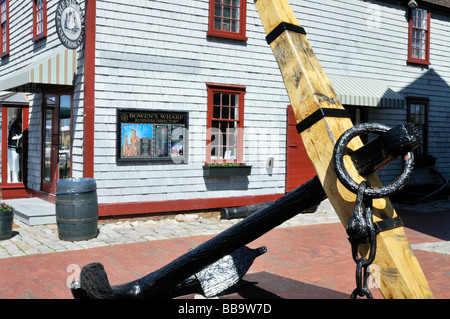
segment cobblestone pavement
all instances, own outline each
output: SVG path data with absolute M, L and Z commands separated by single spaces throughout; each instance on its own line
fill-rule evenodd
M 67 241 L 58 239 L 58 232 L 56 224 L 52 224 L 37 226 L 29 226 L 16 219 L 12 239 L 0 241 L 0 258 L 6 258 L 20 256 L 84 249 L 113 245 L 191 236 L 200 235 L 213 235 L 219 233 L 240 221 L 240 219 L 224 220 L 220 218 L 219 214 L 201 214 L 179 214 L 157 220 L 149 218 L 140 218 L 131 220 L 105 221 L 100 220 L 98 228 L 99 232 L 97 238 L 81 241 Z M 317 211 L 314 213 L 300 214 L 277 227 L 286 227 L 324 223 L 332 223 L 339 222 L 337 215 L 331 211 Z
M 59 252 L 130 243 L 200 235 L 214 235 L 221 232 L 240 221 L 239 219 L 227 220 L 222 220 L 217 212 L 216 214 L 180 214 L 156 220 L 150 217 L 127 220 L 99 221 L 99 232 L 97 237 L 89 240 L 79 241 L 66 241 L 58 239 L 58 232 L 56 224 L 37 226 L 29 226 L 16 219 L 12 239 L 0 241 L 0 259 L 21 256 Z M 339 218 L 334 211 L 326 210 L 318 210 L 313 213 L 300 214 L 277 227 L 287 227 L 339 222 Z M 426 214 L 435 211 L 450 210 L 450 200 L 441 200 L 418 205 L 395 205 L 396 209 L 417 210 Z M 450 240 L 442 242 L 424 243 L 413 245 L 412 248 L 450 255 Z

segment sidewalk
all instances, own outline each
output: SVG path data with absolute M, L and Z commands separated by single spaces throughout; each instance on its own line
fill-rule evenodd
M 237 222 L 221 220 L 216 216 L 190 215 L 179 215 L 174 218 L 168 218 L 157 221 L 150 219 L 140 219 L 132 221 L 116 221 L 100 222 L 98 238 L 77 242 L 66 242 L 58 239 L 56 225 L 36 226 L 31 227 L 17 222 L 13 239 L 0 242 L 0 298 L 11 298 L 40 299 L 55 298 L 72 299 L 67 283 L 75 279 L 82 266 L 96 261 L 103 264 L 112 285 L 128 282 L 142 277 L 158 269 Z M 355 267 L 345 231 L 334 212 L 320 211 L 312 214 L 301 214 L 292 219 L 249 244 L 251 248 L 267 246 L 268 252 L 258 257 L 243 280 L 219 298 L 243 299 L 262 298 L 315 299 L 330 298 L 347 299 L 355 284 L 354 273 Z M 435 298 L 450 298 L 450 202 L 439 201 L 413 207 L 405 206 L 395 206 L 405 225 L 406 234 L 426 276 Z M 377 290 L 373 288 L 374 298 L 383 298 Z M 188 295 L 183 298 L 200 298 L 200 295 Z
M 140 242 L 201 235 L 215 235 L 241 221 L 237 219 L 231 220 L 220 220 L 220 213 L 216 213 L 194 214 L 182 214 L 170 216 L 156 220 L 150 217 L 116 221 L 106 220 L 99 220 L 99 233 L 97 237 L 89 240 L 81 241 L 66 241 L 58 239 L 58 233 L 56 224 L 29 226 L 15 219 L 15 226 L 13 230 L 13 236 L 10 240 L 0 241 L 0 259 L 14 257 L 56 252 L 61 252 L 123 244 L 127 244 Z M 313 214 L 299 214 L 278 227 L 292 227 L 292 226 L 340 222 L 334 211 L 320 209 Z

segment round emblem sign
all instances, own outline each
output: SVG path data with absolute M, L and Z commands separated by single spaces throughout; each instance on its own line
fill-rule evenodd
M 58 6 L 56 10 L 56 16 L 55 21 L 57 33 L 60 40 L 64 46 L 70 49 L 75 49 L 79 47 L 82 43 L 84 39 L 84 15 L 80 5 L 76 0 L 60 0 Z

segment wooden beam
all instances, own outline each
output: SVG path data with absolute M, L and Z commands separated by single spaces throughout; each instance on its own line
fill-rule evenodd
M 305 35 L 301 33 L 300 25 L 287 0 L 257 0 L 255 4 L 259 13 L 265 31 L 272 39 L 270 45 L 277 61 L 294 111 L 297 123 L 301 122 L 316 111 L 320 110 L 327 114 L 327 109 L 344 110 L 328 78 L 316 57 Z M 393 229 L 379 233 L 377 237 L 378 248 L 376 258 L 373 264 L 379 267 L 380 272 L 372 275 L 380 280 L 376 282 L 385 298 L 432 298 L 433 296 L 422 270 L 412 251 L 404 232 L 403 227 Z M 333 150 L 337 139 L 347 130 L 353 126 L 349 118 L 326 116 L 316 122 L 310 123 L 301 133 L 301 137 L 326 194 L 337 213 L 341 221 L 345 226 L 354 209 L 356 195 L 345 188 L 337 179 L 332 163 Z M 374 222 L 398 217 L 388 198 L 374 199 Z M 354 180 L 358 183 L 364 180 L 357 172 L 350 158 L 347 155 L 344 159 L 347 170 Z M 364 145 L 359 137 L 352 139 L 348 147 L 355 151 Z M 365 178 L 375 187 L 380 187 L 381 183 L 375 173 Z M 272 32 L 283 23 L 290 25 L 287 29 L 274 37 Z M 364 255 L 368 252 L 364 246 L 359 252 Z M 372 267 L 372 272 L 378 267 Z

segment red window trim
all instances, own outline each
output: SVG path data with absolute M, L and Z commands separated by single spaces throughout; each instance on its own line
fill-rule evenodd
M 3 30 L 1 24 L 0 22 L 0 59 L 8 55 L 9 55 L 10 49 L 9 23 L 10 23 L 9 14 L 9 0 L 5 0 L 6 2 L 6 41 L 7 41 L 6 45 L 6 49 L 7 50 L 3 51 Z M 1 11 L 0 13 L 1 15 Z
M 428 153 L 428 139 L 429 117 L 429 98 L 423 97 L 408 97 L 406 98 L 407 102 L 407 122 L 409 122 L 409 120 L 411 112 L 411 105 L 416 104 L 420 104 L 425 106 L 425 119 L 423 135 L 422 148 L 423 152 L 418 154 L 425 155 L 429 154 Z
M 33 28 L 32 26 L 33 32 L 33 37 L 32 41 L 35 42 L 47 36 L 47 1 L 43 0 L 43 30 L 41 33 L 37 34 L 36 21 L 37 23 L 37 7 L 36 0 L 33 0 Z
M 247 41 L 248 39 L 246 36 L 246 22 L 247 0 L 241 0 L 240 17 L 240 32 L 235 32 L 218 30 L 214 29 L 214 22 L 215 0 L 210 0 L 209 9 L 209 28 L 207 34 L 209 36 L 219 37 L 231 39 Z
M 210 83 L 206 83 L 207 89 L 207 127 L 206 150 L 206 163 L 213 163 L 228 162 L 243 163 L 243 142 L 244 120 L 244 99 L 246 88 L 246 86 L 238 85 L 233 85 Z M 239 119 L 237 122 L 237 135 L 236 140 L 237 146 L 236 155 L 236 159 L 211 159 L 211 144 L 212 136 L 211 132 L 213 116 L 213 93 L 222 93 L 235 94 L 239 96 L 239 108 L 238 112 Z
M 413 10 L 415 9 L 410 9 L 409 25 L 408 36 L 409 36 L 408 41 L 408 57 L 407 62 L 410 63 L 426 65 L 430 65 L 430 33 L 431 17 L 431 13 L 429 9 L 430 8 L 421 8 L 423 7 L 419 8 L 422 9 L 427 10 L 427 23 L 426 38 L 426 42 L 425 59 L 421 59 L 415 58 L 412 57 L 412 50 L 413 28 Z

